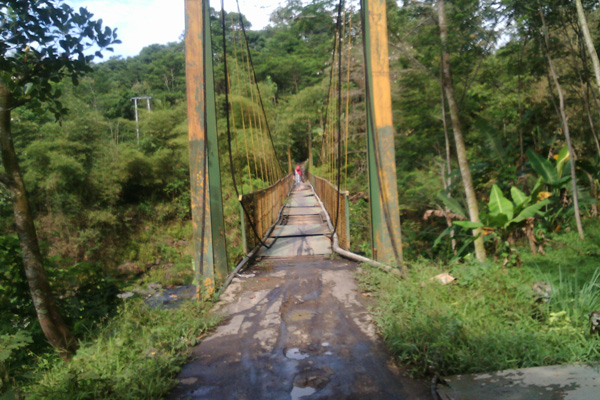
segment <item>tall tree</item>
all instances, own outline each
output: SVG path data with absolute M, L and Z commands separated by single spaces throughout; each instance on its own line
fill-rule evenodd
M 58 100 L 61 94 L 54 84 L 69 76 L 74 84 L 78 84 L 78 77 L 91 70 L 90 63 L 96 56 L 101 57 L 100 49 L 90 56 L 84 53 L 95 44 L 101 49 L 112 50 L 109 45 L 119 42 L 114 31 L 107 27 L 103 29 L 101 20 L 92 20 L 92 14 L 82 7 L 77 12 L 68 5 L 56 0 L 13 0 L 4 3 L 0 10 L 0 145 L 4 173 L 0 174 L 0 180 L 9 190 L 12 199 L 16 230 L 20 240 L 24 268 L 33 301 L 41 327 L 48 341 L 66 358 L 76 350 L 77 344 L 69 329 L 64 322 L 54 301 L 43 263 L 32 213 L 14 145 L 11 129 L 11 111 L 18 107 L 26 105 L 35 109 L 45 103 L 58 117 L 67 111 Z
M 575 0 L 577 11 L 579 23 L 581 27 L 585 41 L 586 47 L 589 53 L 592 62 L 597 85 L 600 92 L 600 64 L 596 50 L 593 44 L 593 42 L 587 23 L 583 7 L 581 0 Z
M 458 107 L 454 91 L 454 87 L 452 82 L 449 55 L 447 48 L 448 37 L 446 13 L 444 0 L 438 0 L 438 12 L 442 50 L 443 89 L 448 103 L 454 135 L 458 161 L 466 197 L 471 222 L 480 223 L 478 204 L 472 180 L 471 172 L 467 158 L 465 145 L 462 133 Z M 476 257 L 480 261 L 486 260 L 486 255 L 481 228 L 475 228 L 473 232 Z
M 567 144 L 570 156 L 569 160 L 572 178 L 573 204 L 576 223 L 579 236 L 584 240 L 584 233 L 581 220 L 578 197 L 575 162 L 575 154 L 572 144 L 567 115 L 565 109 L 565 104 L 563 91 L 558 79 L 558 77 L 550 52 L 550 43 L 548 29 L 541 5 L 538 10 L 542 23 L 542 39 L 545 49 L 549 72 L 552 77 L 555 87 L 559 97 L 559 115 L 561 119 L 563 131 Z

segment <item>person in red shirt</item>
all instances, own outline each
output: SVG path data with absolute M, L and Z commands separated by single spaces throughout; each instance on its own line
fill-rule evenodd
M 302 171 L 299 164 L 298 166 L 297 164 L 295 171 L 295 182 L 298 184 L 303 181 L 302 176 Z

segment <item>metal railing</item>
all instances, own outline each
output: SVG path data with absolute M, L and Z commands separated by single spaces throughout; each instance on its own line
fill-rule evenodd
M 294 183 L 293 176 L 290 174 L 276 182 L 272 186 L 240 196 L 240 201 L 247 212 L 255 226 L 257 234 L 264 240 L 268 231 L 277 221 L 279 217 L 280 211 Z M 243 248 L 245 255 L 259 243 L 259 241 L 253 231 L 248 217 L 242 208 L 242 236 Z
M 349 208 L 348 195 L 348 191 L 343 191 L 339 192 L 335 186 L 325 179 L 312 174 L 307 173 L 309 179 L 316 193 L 320 198 L 328 213 L 333 224 L 336 224 L 336 231 L 339 238 L 339 245 L 342 249 L 349 250 L 350 246 Z M 339 207 L 339 215 L 337 212 L 336 207 Z M 337 214 L 338 215 L 337 222 L 335 219 Z

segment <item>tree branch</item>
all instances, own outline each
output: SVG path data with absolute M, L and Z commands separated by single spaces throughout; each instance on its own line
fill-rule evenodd
M 458 105 L 461 110 L 466 95 L 471 85 L 475 79 L 478 73 L 478 71 L 486 55 L 489 51 L 494 43 L 491 41 L 494 37 L 495 30 L 498 25 L 503 21 L 503 17 L 495 20 L 491 30 L 488 35 L 487 39 L 483 48 L 483 52 L 481 56 L 475 69 L 468 73 L 466 78 L 464 90 L 460 98 L 459 105 Z M 472 71 L 473 75 L 470 76 Z
M 441 82 L 439 78 L 434 74 L 423 64 L 418 60 L 406 49 L 402 43 L 396 44 L 392 42 L 389 42 L 390 45 L 396 49 L 400 51 L 408 57 L 412 63 L 413 63 L 422 70 L 428 74 L 428 76 L 434 79 L 441 85 Z

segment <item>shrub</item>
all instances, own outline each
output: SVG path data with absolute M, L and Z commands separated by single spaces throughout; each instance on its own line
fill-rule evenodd
M 376 292 L 378 300 L 374 310 L 377 322 L 383 336 L 400 364 L 408 365 L 410 372 L 418 376 L 435 371 L 443 375 L 461 374 L 574 362 L 600 361 L 600 338 L 590 336 L 586 314 L 600 307 L 600 299 L 598 295 L 599 271 L 585 285 L 579 285 L 573 275 L 562 275 L 562 283 L 554 288 L 553 300 L 547 304 L 535 302 L 531 284 L 543 277 L 535 267 L 505 270 L 497 264 L 482 264 L 475 262 L 454 266 L 450 272 L 458 279 L 455 283 L 444 286 L 429 279 L 444 271 L 443 267 L 424 262 L 414 265 L 405 281 L 398 281 L 378 271 L 368 269 L 362 280 L 366 288 Z
M 182 303 L 180 307 L 175 309 L 164 309 L 152 308 L 144 304 L 143 300 L 138 298 L 124 303 L 117 316 L 108 323 L 97 336 L 81 343 L 81 347 L 70 363 L 65 363 L 57 359 L 43 361 L 37 371 L 36 382 L 24 388 L 25 397 L 29 399 L 125 399 L 158 398 L 165 394 L 174 384 L 174 378 L 187 357 L 188 348 L 197 343 L 206 331 L 216 324 L 217 319 L 208 314 L 206 304 L 200 305 L 196 302 L 189 301 Z

